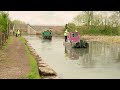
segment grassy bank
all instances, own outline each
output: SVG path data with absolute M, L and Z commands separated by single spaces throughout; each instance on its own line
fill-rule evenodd
M 100 36 L 96 36 L 92 35 L 94 36 L 86 35 L 84 35 L 80 38 L 91 41 L 96 41 L 110 43 L 120 43 L 120 36 L 102 36 L 98 35 Z
M 40 79 L 40 78 L 38 70 L 37 63 L 35 59 L 31 54 L 29 50 L 27 45 L 25 45 L 25 47 L 27 55 L 28 56 L 30 61 L 31 71 L 28 75 L 28 78 L 31 79 Z M 18 38 L 25 44 L 26 42 L 24 38 L 22 37 Z
M 82 26 L 78 26 L 76 27 L 78 31 L 79 32 L 84 35 L 84 34 L 93 35 L 107 35 L 111 36 L 120 35 L 120 27 L 118 26 L 119 27 L 114 27 L 105 25 L 101 26 L 94 26 L 96 25 L 92 26 L 89 26 L 89 29 L 88 26 L 84 25 Z
M 7 41 L 10 45 L 13 41 L 13 37 L 11 36 L 10 35 Z

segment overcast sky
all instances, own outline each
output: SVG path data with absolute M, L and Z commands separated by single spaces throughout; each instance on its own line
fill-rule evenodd
M 29 24 L 34 25 L 65 25 L 67 23 L 72 21 L 74 17 L 80 13 L 82 12 L 80 11 L 9 11 L 10 17 L 12 20 L 16 19 L 21 20 Z
M 72 22 L 73 18 L 82 12 L 83 11 L 9 11 L 10 17 L 12 20 L 16 19 L 21 20 L 27 23 L 27 24 L 34 25 L 64 25 L 69 22 Z M 107 15 L 112 12 L 108 11 L 102 11 L 104 12 L 97 11 L 99 12 L 95 12 L 99 14 L 100 13 L 105 14 L 103 15 Z

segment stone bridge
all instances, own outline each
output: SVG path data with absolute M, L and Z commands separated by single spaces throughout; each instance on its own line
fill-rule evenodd
M 22 34 L 31 35 L 40 34 L 42 31 L 50 29 L 51 30 L 55 33 L 57 33 L 61 32 L 59 33 L 63 32 L 64 28 L 64 26 L 42 26 L 36 25 L 22 24 L 15 24 L 10 30 L 11 34 L 13 31 L 20 30 Z

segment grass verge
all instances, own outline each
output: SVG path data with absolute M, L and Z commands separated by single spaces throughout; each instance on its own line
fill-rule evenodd
M 40 79 L 38 68 L 37 63 L 35 59 L 31 54 L 29 50 L 27 45 L 25 45 L 25 49 L 28 57 L 29 57 L 30 62 L 31 70 L 29 74 L 26 76 L 30 79 Z M 26 42 L 24 38 L 23 37 L 19 37 L 19 38 L 22 42 L 23 43 L 25 44 Z

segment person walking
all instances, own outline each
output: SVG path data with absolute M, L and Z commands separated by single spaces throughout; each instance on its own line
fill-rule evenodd
M 20 31 L 18 29 L 17 34 L 19 37 L 20 35 Z

